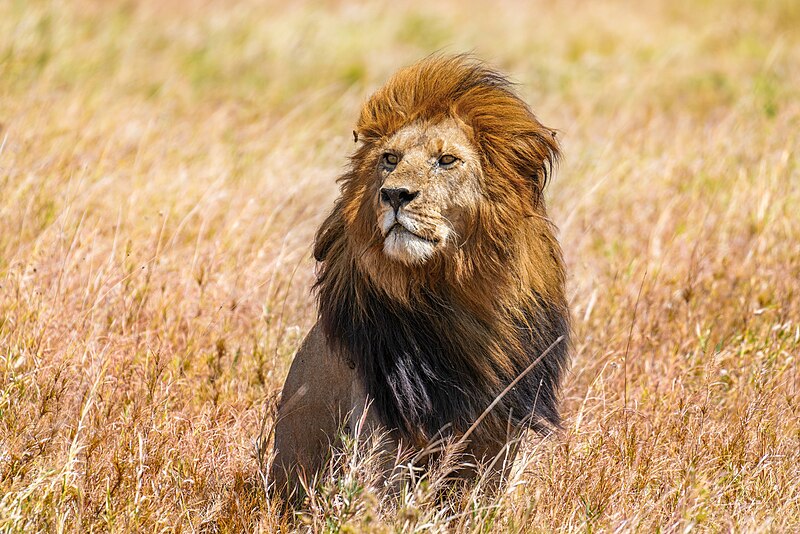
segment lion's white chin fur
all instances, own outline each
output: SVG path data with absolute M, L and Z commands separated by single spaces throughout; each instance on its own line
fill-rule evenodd
M 384 253 L 391 258 L 410 265 L 423 263 L 429 259 L 433 254 L 435 250 L 435 244 L 427 240 L 417 236 L 398 224 L 389 233 L 384 240 Z
M 438 243 L 419 236 L 416 232 L 420 231 L 418 224 L 413 218 L 402 212 L 395 214 L 392 210 L 388 210 L 383 213 L 380 222 L 381 229 L 384 236 L 384 253 L 391 258 L 409 265 L 422 264 L 433 256 Z

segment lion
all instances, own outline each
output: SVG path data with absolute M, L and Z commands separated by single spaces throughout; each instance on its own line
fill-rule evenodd
M 561 154 L 555 132 L 541 124 L 504 75 L 470 56 L 434 56 L 399 71 L 363 105 L 354 134 L 357 145 L 346 173 L 340 177 L 341 195 L 316 234 L 313 254 L 318 263 L 317 279 L 318 319 L 297 352 L 286 379 L 278 407 L 271 475 L 274 485 L 289 494 L 300 490 L 300 479 L 311 480 L 320 471 L 343 432 L 357 432 L 349 421 L 364 420 L 360 432 L 386 431 L 392 450 L 423 450 L 432 440 L 447 437 L 464 441 L 464 453 L 480 465 L 506 451 L 515 437 L 528 428 L 541 433 L 559 427 L 559 387 L 569 360 L 570 316 L 565 291 L 565 269 L 554 225 L 548 218 L 543 191 Z

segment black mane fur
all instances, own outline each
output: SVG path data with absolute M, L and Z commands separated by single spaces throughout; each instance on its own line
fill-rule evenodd
M 517 340 L 498 340 L 492 326 L 445 296 L 424 293 L 413 309 L 398 303 L 371 286 L 367 279 L 353 272 L 343 280 L 327 280 L 333 273 L 324 270 L 318 283 L 321 324 L 331 346 L 343 357 L 351 359 L 381 421 L 390 429 L 397 429 L 402 438 L 413 442 L 434 437 L 441 431 L 461 433 L 467 430 L 505 388 L 550 347 L 548 354 L 508 392 L 481 426 L 505 427 L 509 419 L 516 428 L 529 427 L 539 431 L 558 426 L 557 393 L 568 358 L 569 338 L 568 314 L 563 308 L 532 296 L 522 321 L 516 321 Z M 498 354 L 504 354 L 513 365 L 513 372 L 504 371 L 497 363 Z M 494 370 L 490 376 L 476 368 L 482 357 Z

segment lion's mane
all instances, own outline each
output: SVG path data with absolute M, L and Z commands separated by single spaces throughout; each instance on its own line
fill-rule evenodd
M 546 213 L 543 189 L 560 154 L 554 132 L 542 125 L 501 74 L 466 56 L 435 56 L 400 71 L 364 104 L 355 134 L 359 143 L 347 172 L 340 178 L 342 194 L 316 235 L 314 257 L 320 262 L 317 282 L 320 322 L 332 350 L 353 364 L 380 419 L 408 442 L 421 445 L 441 431 L 463 433 L 508 385 L 539 359 L 529 372 L 502 398 L 477 430 L 499 438 L 507 434 L 508 424 L 540 430 L 559 425 L 558 391 L 569 353 L 569 314 L 564 290 L 565 278 L 561 251 Z M 376 145 L 404 126 L 419 121 L 434 123 L 449 116 L 463 122 L 481 159 L 483 201 L 474 216 L 474 227 L 453 254 L 439 254 L 423 266 L 407 266 L 383 256 L 371 204 L 375 190 Z

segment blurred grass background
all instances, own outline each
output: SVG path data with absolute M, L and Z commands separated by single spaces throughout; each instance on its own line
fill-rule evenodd
M 0 529 L 14 531 L 242 531 L 305 528 L 334 531 L 701 530 L 796 531 L 800 526 L 800 431 L 797 360 L 800 346 L 800 142 L 800 3 L 793 1 L 513 2 L 367 2 L 35 1 L 0 1 Z M 443 510 L 423 492 L 393 509 L 366 484 L 323 484 L 317 505 L 295 516 L 281 516 L 263 492 L 253 443 L 300 340 L 315 319 L 310 248 L 314 230 L 338 193 L 334 179 L 346 165 L 359 106 L 394 70 L 436 51 L 472 52 L 510 74 L 543 123 L 560 131 L 566 159 L 547 193 L 569 265 L 569 288 L 576 329 L 575 364 L 565 386 L 565 435 L 531 442 L 517 486 L 502 496 L 471 499 Z

